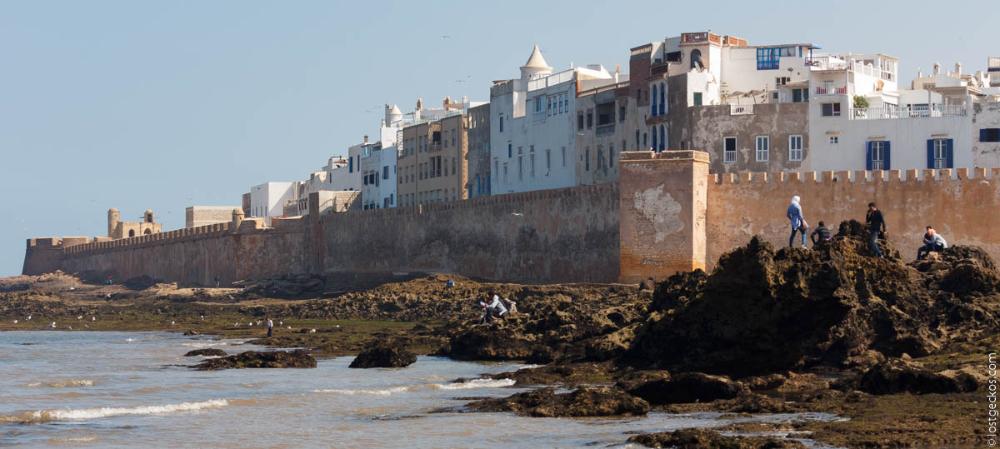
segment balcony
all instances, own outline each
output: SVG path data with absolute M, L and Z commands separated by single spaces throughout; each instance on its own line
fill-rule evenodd
M 741 105 L 743 104 L 730 104 L 730 115 L 752 115 L 754 112 L 754 104 Z
M 891 119 L 916 118 L 945 117 L 958 117 L 967 115 L 967 111 L 964 105 L 951 105 L 933 104 L 929 106 L 901 107 L 892 105 L 888 105 L 880 107 L 860 108 L 852 108 L 848 118 L 854 120 L 868 120 Z
M 599 124 L 596 126 L 595 135 L 602 136 L 614 134 L 615 130 L 615 123 L 614 122 L 606 124 Z
M 844 87 L 831 87 L 833 88 L 818 87 L 814 90 L 816 95 L 847 95 L 847 86 Z

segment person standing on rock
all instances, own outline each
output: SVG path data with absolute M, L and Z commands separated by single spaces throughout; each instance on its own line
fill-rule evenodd
M 880 258 L 884 256 L 878 244 L 878 240 L 881 236 L 883 239 L 886 230 L 886 226 L 883 215 L 874 202 L 868 203 L 868 211 L 866 215 L 866 222 L 869 240 L 869 248 L 873 255 Z
M 791 233 L 789 239 L 789 247 L 793 247 L 796 233 L 800 233 L 802 248 L 808 248 L 807 243 L 807 239 L 808 225 L 803 216 L 802 209 L 800 205 L 800 197 L 796 195 L 792 197 L 785 216 L 790 220 L 791 228 Z
M 926 232 L 923 238 L 923 246 L 918 249 L 917 260 L 921 260 L 931 252 L 939 252 L 947 248 L 947 243 L 943 237 L 939 234 L 936 231 L 932 226 L 928 225 L 926 228 Z
M 267 329 L 267 336 L 268 338 L 272 337 L 273 333 L 273 322 L 272 320 L 269 316 L 266 321 Z

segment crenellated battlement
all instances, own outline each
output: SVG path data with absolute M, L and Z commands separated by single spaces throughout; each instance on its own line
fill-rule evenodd
M 939 169 L 881 170 L 867 171 L 863 170 L 853 171 L 836 171 L 778 172 L 774 173 L 762 172 L 744 172 L 713 174 L 708 175 L 713 183 L 719 185 L 733 184 L 774 183 L 804 183 L 808 182 L 819 183 L 845 182 L 856 183 L 895 182 L 926 182 L 930 181 L 947 182 L 992 179 L 1000 178 L 1000 168 L 994 168 L 974 167 L 976 168 Z

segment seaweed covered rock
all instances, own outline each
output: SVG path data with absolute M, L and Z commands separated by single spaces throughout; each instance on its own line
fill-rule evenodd
M 520 415 L 539 417 L 585 417 L 608 416 L 635 416 L 647 414 L 650 407 L 648 403 L 619 389 L 610 387 L 581 387 L 571 392 L 557 394 L 553 388 L 544 388 L 516 394 L 506 398 L 486 399 L 470 403 L 468 407 L 473 410 L 487 412 L 513 412 Z
M 749 392 L 748 388 L 740 382 L 733 381 L 723 376 L 716 376 L 699 373 L 681 373 L 668 378 L 655 379 L 634 386 L 628 390 L 629 393 L 639 397 L 654 405 L 682 403 L 707 402 L 722 399 L 731 399 Z
M 226 351 L 216 348 L 205 348 L 203 349 L 198 349 L 187 352 L 184 356 L 187 357 L 199 356 L 208 357 L 222 357 L 227 356 Z
M 875 395 L 890 394 L 906 392 L 916 394 L 943 393 L 954 393 L 975 391 L 977 387 L 977 381 L 970 375 L 960 372 L 954 374 L 946 373 L 935 373 L 915 364 L 898 359 L 894 359 L 878 365 L 870 369 L 861 376 L 857 386 L 859 390 Z
M 800 442 L 769 437 L 747 437 L 725 436 L 715 431 L 706 429 L 683 429 L 670 432 L 663 432 L 631 436 L 628 441 L 653 448 L 694 449 L 803 449 L 807 447 Z
M 651 309 L 660 309 L 638 330 L 627 355 L 627 361 L 639 367 L 657 367 L 678 371 L 695 371 L 744 377 L 819 365 L 843 367 L 876 363 L 885 357 L 921 356 L 933 353 L 954 337 L 973 336 L 1000 324 L 996 294 L 997 269 L 985 251 L 960 246 L 942 252 L 937 270 L 923 270 L 893 257 L 881 258 L 870 257 L 862 226 L 855 221 L 842 223 L 836 239 L 813 250 L 776 249 L 760 238 L 721 257 L 715 270 L 707 276 L 697 272 L 674 276 L 658 286 Z M 885 254 L 897 254 L 890 242 L 883 242 Z
M 193 367 L 198 370 L 211 370 L 257 368 L 313 368 L 317 367 L 317 360 L 304 350 L 295 350 L 293 351 L 268 351 L 264 352 L 254 351 L 248 351 L 235 355 L 205 360 Z
M 392 340 L 377 340 L 370 344 L 353 360 L 349 366 L 351 368 L 392 368 L 405 367 L 416 362 L 417 358 L 416 355 L 407 350 L 400 342 Z

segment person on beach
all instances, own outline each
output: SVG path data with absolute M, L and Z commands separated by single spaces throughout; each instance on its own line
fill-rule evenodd
M 272 320 L 269 316 L 266 321 L 267 329 L 267 337 L 272 337 L 273 333 L 273 322 Z
M 883 215 L 874 202 L 868 203 L 868 211 L 866 215 L 866 222 L 869 240 L 869 248 L 873 255 L 880 258 L 885 257 L 878 244 L 878 238 L 885 238 L 886 227 Z
M 831 232 L 825 225 L 824 221 L 818 221 L 818 227 L 810 233 L 810 238 L 814 246 L 823 243 L 829 242 L 832 240 L 832 236 Z
M 508 310 L 497 294 L 494 294 L 491 302 L 489 305 L 491 312 L 495 317 L 500 318 L 504 317 L 508 312 Z
M 796 233 L 800 233 L 801 241 L 801 246 L 808 249 L 807 240 L 808 225 L 804 218 L 800 202 L 800 197 L 794 194 L 786 212 L 786 217 L 790 220 L 791 228 L 791 233 L 789 239 L 789 247 L 793 247 Z
M 943 237 L 939 234 L 936 231 L 932 226 L 928 225 L 926 228 L 926 232 L 923 238 L 923 246 L 918 249 L 917 260 L 922 260 L 931 252 L 939 252 L 947 248 L 947 243 Z

